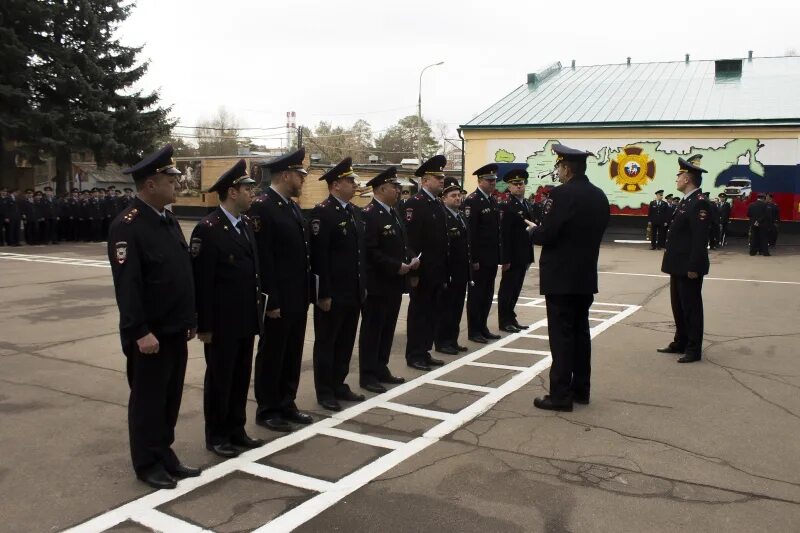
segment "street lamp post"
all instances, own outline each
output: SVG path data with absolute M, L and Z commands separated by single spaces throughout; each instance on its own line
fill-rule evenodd
M 422 77 L 424 73 L 428 68 L 441 65 L 445 62 L 440 60 L 440 62 L 433 64 L 424 67 L 420 73 L 419 80 L 418 106 L 417 129 L 417 153 L 419 164 L 423 163 L 422 162 L 421 137 L 421 97 Z

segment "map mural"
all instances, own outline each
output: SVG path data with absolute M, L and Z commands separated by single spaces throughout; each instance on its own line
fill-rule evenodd
M 734 215 L 746 212 L 746 206 L 761 192 L 770 192 L 775 195 L 781 209 L 782 220 L 800 219 L 795 195 L 800 194 L 800 173 L 798 169 L 798 139 L 771 139 L 763 142 L 756 138 L 732 139 L 680 139 L 646 140 L 604 139 L 565 139 L 563 143 L 573 147 L 588 150 L 596 155 L 587 159 L 587 174 L 593 183 L 601 188 L 608 196 L 614 214 L 643 215 L 656 190 L 663 189 L 666 194 L 680 194 L 674 189 L 679 157 L 692 161 L 708 171 L 704 176 L 702 189 L 713 196 L 725 191 L 733 199 Z M 556 159 L 551 146 L 560 142 L 558 138 L 546 139 L 522 139 L 489 141 L 487 157 L 503 166 L 526 166 L 530 175 L 525 195 L 536 194 L 544 185 L 554 185 L 550 175 Z

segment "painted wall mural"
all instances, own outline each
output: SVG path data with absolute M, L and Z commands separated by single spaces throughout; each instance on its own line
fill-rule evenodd
M 703 182 L 702 190 L 714 196 L 722 192 L 733 198 L 733 217 L 745 218 L 747 207 L 759 193 L 772 193 L 780 207 L 782 220 L 800 220 L 800 172 L 798 148 L 798 139 L 776 139 L 760 140 L 756 138 L 716 139 L 675 139 L 653 140 L 617 139 L 571 139 L 563 139 L 564 144 L 577 148 L 588 150 L 596 155 L 587 159 L 587 176 L 608 195 L 613 214 L 643 215 L 656 190 L 663 189 L 666 194 L 680 194 L 674 189 L 679 157 L 693 161 L 707 170 Z M 487 142 L 487 159 L 497 162 L 502 167 L 526 164 L 530 176 L 525 195 L 535 194 L 544 186 L 554 184 L 549 176 L 556 159 L 551 146 L 562 141 L 557 138 L 545 139 L 525 139 L 495 140 Z

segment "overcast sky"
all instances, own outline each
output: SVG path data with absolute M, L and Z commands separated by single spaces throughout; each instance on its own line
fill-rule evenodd
M 767 0 L 748 2 L 674 0 L 670 2 L 536 1 L 409 0 L 395 2 L 340 0 L 317 1 L 231 0 L 138 0 L 133 13 L 118 31 L 124 44 L 144 46 L 142 57 L 152 62 L 142 87 L 160 90 L 164 104 L 172 104 L 174 115 L 185 126 L 213 116 L 220 105 L 238 116 L 243 126 L 265 128 L 285 125 L 285 112 L 295 110 L 298 124 L 312 127 L 322 119 L 347 126 L 360 117 L 370 122 L 376 132 L 383 130 L 403 116 L 416 113 L 420 69 L 442 60 L 444 65 L 428 69 L 423 78 L 423 116 L 432 123 L 447 122 L 454 138 L 456 128 L 526 81 L 526 75 L 559 60 L 566 67 L 573 58 L 580 65 L 623 63 L 629 55 L 634 62 L 682 60 L 686 52 L 694 59 L 744 57 L 751 48 L 757 57 L 783 55 L 789 49 L 800 50 L 800 2 Z M 247 131 L 252 137 L 277 135 L 273 132 Z M 273 138 L 257 141 L 274 147 L 280 142 Z

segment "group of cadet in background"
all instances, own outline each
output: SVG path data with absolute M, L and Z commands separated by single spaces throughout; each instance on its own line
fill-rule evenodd
M 52 187 L 46 185 L 41 192 L 26 188 L 24 194 L 17 189 L 0 188 L 0 246 L 43 245 L 65 242 L 102 242 L 106 240 L 111 221 L 130 204 L 133 198 L 132 188 L 117 189 L 113 185 L 108 188 L 94 188 L 82 191 L 75 188 L 59 197 L 55 195 Z

